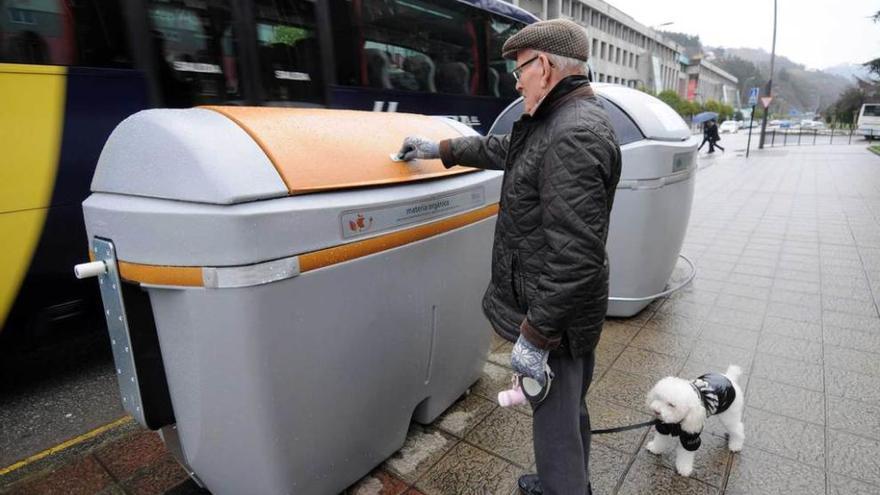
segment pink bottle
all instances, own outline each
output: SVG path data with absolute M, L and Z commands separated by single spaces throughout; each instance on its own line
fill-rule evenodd
M 512 381 L 512 385 L 510 389 L 499 392 L 497 401 L 501 407 L 509 407 L 526 403 L 527 401 L 519 382 L 519 375 L 514 374 Z

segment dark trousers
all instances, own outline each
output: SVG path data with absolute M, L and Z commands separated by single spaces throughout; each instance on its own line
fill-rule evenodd
M 592 380 L 595 358 L 594 351 L 585 357 L 575 358 L 565 353 L 551 353 L 548 363 L 555 375 L 548 396 L 533 411 L 533 439 L 538 475 L 545 495 L 574 495 L 587 494 L 589 484 L 590 420 L 585 401 L 586 393 Z

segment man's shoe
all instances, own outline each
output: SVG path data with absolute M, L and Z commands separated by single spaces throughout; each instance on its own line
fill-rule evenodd
M 526 474 L 518 478 L 518 486 L 519 490 L 522 495 L 543 495 L 543 490 L 537 474 Z
M 521 494 L 526 495 L 543 495 L 543 490 L 537 474 L 528 474 L 521 476 L 518 480 L 518 487 Z M 587 495 L 593 495 L 591 484 L 588 483 L 587 490 Z

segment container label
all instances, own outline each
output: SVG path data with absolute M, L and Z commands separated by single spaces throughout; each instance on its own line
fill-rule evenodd
M 415 201 L 401 202 L 370 209 L 344 211 L 341 216 L 341 223 L 343 238 L 352 238 L 394 229 L 406 225 L 416 223 L 435 218 L 448 216 L 481 206 L 485 203 L 485 192 L 483 187 L 476 187 L 454 193 L 426 198 Z

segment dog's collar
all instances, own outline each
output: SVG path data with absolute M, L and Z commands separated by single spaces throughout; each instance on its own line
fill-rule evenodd
M 700 432 L 692 433 L 683 430 L 680 423 L 657 423 L 655 426 L 656 431 L 660 434 L 678 437 L 681 444 L 685 449 L 692 452 L 697 450 L 701 446 Z

